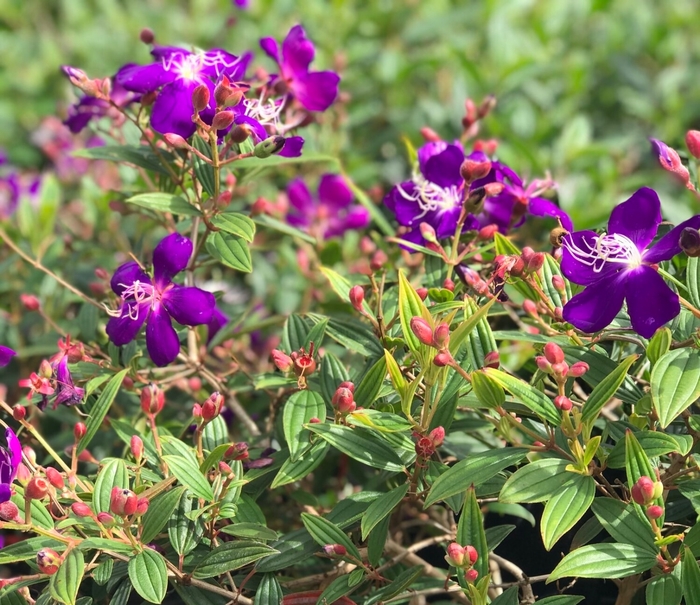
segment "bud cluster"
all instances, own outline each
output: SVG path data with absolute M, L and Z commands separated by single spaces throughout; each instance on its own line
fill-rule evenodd
M 478 572 L 472 568 L 478 558 L 478 553 L 472 545 L 462 546 L 453 541 L 447 546 L 445 559 L 449 565 L 464 571 L 465 579 L 469 582 L 473 582 L 478 576 Z
M 354 398 L 354 391 L 355 387 L 353 382 L 346 381 L 341 383 L 335 392 L 332 398 L 332 404 L 334 408 L 340 416 L 345 416 L 355 411 L 357 407 Z
M 139 498 L 135 493 L 128 489 L 124 489 L 116 486 L 112 490 L 110 496 L 110 512 L 115 515 L 122 517 L 128 517 L 133 515 L 140 516 L 144 514 L 148 510 L 149 502 L 147 498 Z
M 314 357 L 314 342 L 309 343 L 309 349 L 307 353 L 304 346 L 289 355 L 278 349 L 272 350 L 270 354 L 273 362 L 278 369 L 286 374 L 292 372 L 298 377 L 300 388 L 305 388 L 306 377 L 312 374 L 316 369 L 317 363 Z
M 450 333 L 450 325 L 444 322 L 439 324 L 433 329 L 428 321 L 420 317 L 416 316 L 410 319 L 410 326 L 411 330 L 421 343 L 432 347 L 442 351 L 446 349 L 449 343 Z
M 657 519 L 664 515 L 664 510 L 661 506 L 654 504 L 654 501 L 661 497 L 663 490 L 663 484 L 659 481 L 654 481 L 647 476 L 641 476 L 631 488 L 631 496 L 633 501 L 637 504 L 646 508 L 646 514 L 651 519 Z
M 439 447 L 443 444 L 445 436 L 445 429 L 441 426 L 439 426 L 434 429 L 426 436 L 417 433 L 413 433 L 416 440 L 415 450 L 417 455 L 425 459 L 431 458 Z

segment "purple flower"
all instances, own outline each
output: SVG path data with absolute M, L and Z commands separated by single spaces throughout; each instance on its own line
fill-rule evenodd
M 678 240 L 684 228 L 700 228 L 700 216 L 696 216 L 680 224 L 649 247 L 662 220 L 658 195 L 654 190 L 645 187 L 638 190 L 627 200 L 614 208 L 609 219 L 607 232 L 579 231 L 566 235 L 563 242 L 562 272 L 572 282 L 587 287 L 564 305 L 563 318 L 583 332 L 597 332 L 610 324 L 622 307 L 625 298 L 633 330 L 645 338 L 650 338 L 657 329 L 678 315 L 680 311 L 679 296 L 668 287 L 653 265 L 662 261 L 669 260 L 682 251 Z
M 152 108 L 151 123 L 152 128 L 161 134 L 174 133 L 186 138 L 190 137 L 197 129 L 191 118 L 193 113 L 192 94 L 197 86 L 204 84 L 210 89 L 210 105 L 199 115 L 209 123 L 215 114 L 214 83 L 222 74 L 234 81 L 243 77 L 251 56 L 248 52 L 240 58 L 220 49 L 197 53 L 174 47 L 155 46 L 151 53 L 157 61 L 147 65 L 126 65 L 119 70 L 115 77 L 115 82 L 130 91 L 143 94 L 154 91 L 160 90 Z
M 507 233 L 510 228 L 518 226 L 524 222 L 526 214 L 539 217 L 551 217 L 559 219 L 563 227 L 569 231 L 573 229 L 573 225 L 569 215 L 551 201 L 539 196 L 545 191 L 552 188 L 555 184 L 550 180 L 534 180 L 526 185 L 518 175 L 509 166 L 497 161 L 493 161 L 491 170 L 485 178 L 475 180 L 470 187 L 471 191 L 491 183 L 499 183 L 503 184 L 503 190 L 496 195 L 485 198 L 483 210 L 477 217 L 482 227 L 491 224 L 497 225 L 501 233 Z M 475 151 L 467 157 L 474 160 L 484 161 L 488 158 L 482 151 Z
M 369 224 L 370 218 L 369 213 L 366 208 L 358 204 L 353 204 L 354 196 L 344 179 L 340 175 L 326 174 L 321 177 L 318 189 L 318 198 L 314 199 L 303 180 L 297 178 L 288 185 L 287 192 L 291 207 L 287 220 L 290 225 L 319 234 L 324 238 L 329 238 L 343 234 L 346 230 L 355 230 L 364 228 Z
M 414 171 L 412 179 L 395 186 L 385 197 L 384 203 L 394 213 L 399 224 L 410 229 L 402 235 L 403 239 L 418 244 L 424 243 L 419 227 L 421 222 L 425 222 L 435 229 L 437 238 L 441 239 L 453 236 L 462 210 L 465 192 L 465 182 L 460 173 L 460 168 L 465 158 L 461 146 L 439 141 L 426 143 L 418 151 L 418 170 Z M 464 226 L 465 230 L 478 228 L 479 224 L 475 217 L 469 214 Z
M 257 100 L 243 98 L 239 104 L 233 109 L 236 114 L 233 124 L 249 126 L 253 143 L 257 144 L 271 136 L 265 126 L 276 132 L 284 129 L 277 122 L 283 104 L 278 100 L 269 102 L 272 108 L 269 116 L 266 112 L 265 106 Z M 298 135 L 285 138 L 284 146 L 275 154 L 284 157 L 301 157 L 304 139 Z
M 239 8 L 243 9 L 247 9 L 249 6 L 250 0 L 232 0 L 232 4 Z
M 67 117 L 63 122 L 73 134 L 78 134 L 85 128 L 92 119 L 98 119 L 110 115 L 113 106 L 106 100 L 86 95 L 81 97 L 78 101 L 69 107 Z M 117 82 L 114 82 L 110 94 L 110 98 L 113 103 L 122 108 L 137 100 L 141 96 L 126 89 Z
M 14 350 L 6 346 L 0 345 L 0 367 L 4 367 L 8 365 L 16 354 Z
M 164 366 L 172 362 L 178 355 L 180 348 L 178 336 L 172 325 L 171 318 L 183 325 L 192 326 L 206 324 L 210 321 L 215 307 L 215 299 L 212 294 L 195 287 L 187 287 L 171 282 L 174 276 L 186 268 L 194 247 L 189 239 L 176 232 L 162 239 L 153 252 L 154 273 L 152 278 L 142 270 L 136 262 L 130 262 L 120 266 L 115 272 L 111 281 L 112 290 L 122 298 L 122 305 L 117 315 L 109 320 L 106 330 L 111 341 L 119 347 L 135 339 L 142 325 L 146 323 L 146 343 L 149 354 L 155 365 Z
M 297 25 L 292 28 L 283 42 L 281 52 L 275 39 L 268 37 L 260 40 L 260 46 L 280 67 L 280 77 L 286 85 L 290 93 L 309 111 L 325 111 L 335 100 L 338 94 L 338 86 L 340 78 L 334 71 L 310 72 L 309 65 L 314 60 L 315 50 L 313 43 L 308 39 L 302 26 Z
M 56 385 L 54 405 L 54 409 L 61 404 L 68 406 L 76 405 L 82 403 L 84 395 L 84 389 L 75 386 L 72 377 L 68 368 L 68 356 L 63 356 L 55 368 L 56 376 Z
M 228 316 L 219 309 L 215 307 L 212 313 L 211 318 L 207 324 L 208 333 L 207 340 L 207 344 L 212 341 L 216 334 L 227 324 L 229 320 Z
M 0 503 L 5 502 L 10 500 L 12 493 L 11 485 L 16 475 L 22 456 L 22 448 L 18 438 L 12 429 L 7 428 L 5 432 L 7 447 L 0 446 Z

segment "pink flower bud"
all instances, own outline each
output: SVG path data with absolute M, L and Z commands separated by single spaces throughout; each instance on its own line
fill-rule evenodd
M 429 127 L 423 127 L 420 129 L 420 133 L 424 140 L 428 142 L 437 142 L 442 140 L 439 134 L 437 134 L 434 130 Z
M 358 311 L 363 311 L 363 303 L 365 295 L 364 290 L 360 285 L 356 285 L 351 287 L 349 291 L 349 298 L 350 302 L 354 308 Z
M 101 524 L 107 528 L 110 528 L 114 526 L 116 522 L 114 518 L 111 514 L 105 512 L 101 512 L 97 514 L 97 521 Z
M 524 312 L 531 317 L 536 319 L 539 315 L 536 303 L 529 299 L 523 300 L 522 307 Z
M 338 388 L 345 388 L 349 389 L 353 394 L 355 390 L 355 386 L 353 382 L 349 381 L 345 381 L 341 383 L 340 384 Z
M 13 406 L 12 411 L 13 418 L 18 421 L 23 420 L 26 416 L 26 408 L 18 403 L 17 405 Z
M 164 140 L 171 146 L 176 149 L 188 149 L 189 147 L 186 141 L 181 135 L 174 133 L 167 133 L 163 135 Z
M 209 422 L 218 417 L 222 409 L 224 401 L 224 397 L 218 392 L 214 392 L 201 406 L 201 416 L 205 422 Z
M 421 343 L 430 346 L 433 344 L 433 331 L 429 323 L 421 317 L 416 316 L 411 318 L 410 325 L 411 330 Z
M 19 521 L 19 510 L 16 504 L 9 500 L 4 502 L 0 503 L 0 519 L 11 522 L 15 521 Z
M 73 432 L 75 440 L 78 441 L 82 439 L 85 435 L 87 431 L 86 424 L 79 422 L 74 425 Z
M 685 140 L 686 144 L 689 151 L 693 157 L 700 160 L 700 131 L 696 130 L 690 130 L 686 133 Z
M 123 517 L 129 516 L 134 514 L 136 510 L 138 502 L 138 496 L 130 490 L 115 486 L 112 490 L 110 496 L 110 511 L 114 514 Z
M 137 501 L 135 513 L 136 516 L 140 516 L 144 515 L 147 511 L 149 507 L 149 500 L 146 498 L 139 498 Z
M 662 168 L 673 174 L 684 183 L 688 182 L 690 177 L 688 169 L 682 163 L 679 154 L 673 149 L 661 141 L 656 139 L 650 139 L 652 146 L 652 150 Z
M 505 185 L 502 183 L 497 182 L 493 182 L 487 184 L 483 187 L 487 197 L 492 197 L 498 195 L 504 191 Z
M 498 369 L 500 365 L 500 355 L 498 351 L 491 351 L 484 356 L 484 367 Z
M 562 295 L 566 294 L 566 287 L 563 278 L 557 275 L 554 275 L 551 281 L 552 285 L 558 293 Z
M 26 486 L 31 479 L 32 475 L 29 469 L 24 463 L 20 463 L 18 467 L 17 479 L 21 485 Z
M 29 294 L 22 293 L 20 296 L 20 301 L 21 303 L 27 311 L 37 311 L 40 307 L 40 301 L 36 296 Z
M 384 266 L 388 260 L 387 254 L 381 250 L 377 250 L 373 255 L 370 261 L 370 269 L 375 272 L 380 270 Z
M 214 117 L 212 121 L 212 128 L 215 130 L 223 130 L 229 127 L 233 122 L 235 116 L 232 111 L 219 111 Z
M 480 161 L 466 158 L 460 167 L 460 173 L 462 177 L 467 183 L 471 183 L 476 180 L 486 177 L 491 170 L 492 166 L 491 161 L 487 159 L 483 161 Z
M 437 243 L 436 231 L 430 224 L 425 222 L 421 222 L 419 226 L 420 231 L 421 235 L 425 241 L 432 243 Z
M 489 241 L 494 238 L 495 235 L 498 231 L 498 226 L 494 224 L 490 224 L 483 227 L 479 230 L 477 236 L 477 240 L 482 241 Z
M 130 445 L 131 453 L 137 462 L 141 462 L 140 461 L 143 455 L 144 445 L 142 439 L 137 435 L 133 435 L 130 441 Z
M 543 352 L 546 359 L 552 364 L 563 363 L 565 360 L 565 356 L 563 351 L 559 345 L 553 342 L 548 342 L 545 346 Z
M 332 406 L 340 413 L 344 415 L 353 412 L 356 408 L 356 404 L 354 401 L 354 397 L 353 393 L 350 389 L 343 387 L 339 387 L 334 394 L 332 398 Z
M 441 349 L 445 348 L 448 345 L 450 336 L 450 329 L 449 324 L 445 323 L 440 323 L 435 329 L 433 333 L 433 343 L 436 348 Z
M 426 288 L 421 287 L 416 289 L 416 292 L 423 302 L 424 301 L 425 301 L 428 295 L 428 289 Z
M 478 578 L 478 571 L 472 568 L 466 571 L 465 572 L 465 577 L 466 581 L 472 583 Z
M 47 575 L 52 575 L 57 572 L 62 562 L 61 556 L 55 551 L 51 549 L 45 548 L 37 551 L 36 561 L 40 572 Z
M 432 430 L 429 434 L 429 438 L 430 438 L 435 448 L 439 447 L 443 444 L 445 436 L 445 430 L 442 426 L 438 426 Z
M 453 293 L 455 286 L 455 284 L 453 280 L 449 278 L 446 278 L 443 282 L 443 288 L 448 290 Z
M 344 545 L 338 544 L 325 544 L 323 548 L 324 553 L 330 556 L 343 556 L 347 554 L 347 550 Z
M 193 90 L 192 95 L 192 102 L 194 110 L 197 113 L 201 112 L 209 106 L 210 98 L 210 90 L 206 84 L 200 84 Z
M 569 369 L 569 376 L 576 378 L 583 376 L 589 370 L 589 366 L 586 362 L 580 361 L 571 365 Z
M 441 351 L 437 353 L 433 360 L 433 364 L 439 367 L 443 367 L 451 365 L 453 361 L 452 355 L 446 349 L 445 351 Z
M 59 471 L 52 467 L 48 467 L 45 469 L 45 473 L 48 480 L 55 488 L 59 489 L 63 489 L 64 485 L 65 485 L 63 477 Z
M 565 361 L 561 363 L 556 363 L 552 364 L 552 371 L 556 376 L 560 378 L 564 378 L 568 375 L 569 367 Z
M 659 491 L 655 482 L 647 476 L 641 476 L 631 489 L 631 495 L 634 502 L 640 505 L 646 505 L 661 495 L 663 488 L 662 484 L 658 484 L 662 487 Z
M 154 416 L 160 413 L 164 406 L 164 392 L 156 385 L 152 383 L 142 389 L 140 397 L 140 403 L 142 411 L 146 414 Z
M 664 515 L 664 510 L 662 506 L 657 505 L 653 505 L 646 508 L 646 513 L 649 519 L 658 519 Z
M 555 407 L 563 411 L 570 411 L 574 405 L 569 398 L 563 395 L 559 395 L 555 397 L 554 402 Z
M 40 500 L 47 496 L 50 490 L 50 484 L 44 478 L 35 476 L 30 480 L 25 489 L 25 497 L 29 499 Z
M 447 553 L 445 558 L 449 565 L 459 568 L 463 567 L 465 564 L 465 548 L 455 542 L 451 542 L 447 547 L 446 552 Z
M 523 270 L 525 274 L 529 274 L 536 273 L 541 269 L 545 261 L 545 257 L 543 253 L 537 252 L 530 255 L 526 261 L 523 255 L 524 263 L 524 268 Z M 523 253 L 524 256 L 524 250 Z
M 93 517 L 93 513 L 89 505 L 83 502 L 76 502 L 71 505 L 71 509 L 74 514 L 78 517 L 84 518 L 85 517 Z
M 473 546 L 469 545 L 465 546 L 465 554 L 468 559 L 469 563 L 473 565 L 477 560 L 478 558 L 478 554 L 476 550 Z
M 293 366 L 293 361 L 291 357 L 278 349 L 271 350 L 271 357 L 274 364 L 279 370 L 285 373 L 289 372 Z

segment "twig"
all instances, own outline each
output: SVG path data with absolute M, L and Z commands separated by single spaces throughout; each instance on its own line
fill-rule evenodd
M 531 585 L 531 581 L 521 568 L 514 563 L 493 553 L 489 554 L 490 559 L 494 561 L 503 569 L 512 575 L 518 580 L 518 584 L 522 592 L 522 598 L 520 601 L 521 605 L 528 604 L 534 604 L 536 600 Z

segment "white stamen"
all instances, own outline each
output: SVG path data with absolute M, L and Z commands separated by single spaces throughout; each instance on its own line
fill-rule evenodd
M 272 99 L 265 101 L 263 95 L 258 99 L 244 99 L 245 110 L 244 115 L 253 118 L 265 126 L 269 125 L 279 127 L 279 119 L 285 104 L 285 99 L 272 100 Z
M 239 56 L 234 59 L 229 58 L 221 52 L 207 54 L 203 53 L 191 54 L 177 51 L 162 59 L 162 65 L 165 71 L 175 71 L 180 78 L 192 81 L 198 79 L 202 68 L 207 67 L 215 67 L 216 77 L 220 76 L 224 71 L 229 70 L 235 66 L 242 60 Z
M 572 255 L 578 261 L 593 268 L 594 273 L 601 273 L 606 263 L 620 264 L 625 265 L 629 268 L 635 268 L 642 265 L 642 256 L 636 245 L 627 237 L 621 234 L 607 234 L 603 233 L 592 238 L 594 242 L 590 242 L 584 237 L 582 241 L 585 248 L 574 245 L 571 238 L 565 238 L 563 245 Z
M 139 307 L 143 304 L 149 304 L 152 310 L 156 303 L 160 301 L 161 295 L 152 284 L 135 280 L 131 285 L 123 284 L 118 285 L 124 288 L 121 296 L 124 304 L 118 309 L 110 309 L 105 307 L 108 314 L 114 317 L 122 317 L 122 310 L 125 306 L 128 317 L 134 321 L 138 319 Z
M 463 201 L 463 193 L 461 187 L 456 186 L 452 186 L 448 188 L 443 188 L 436 184 L 427 180 L 421 173 L 415 173 L 412 178 L 415 188 L 414 192 L 410 194 L 402 188 L 400 184 L 396 187 L 403 198 L 417 203 L 421 209 L 423 213 L 414 217 L 412 223 L 424 217 L 428 212 L 437 211 L 445 211 L 453 209 L 462 205 Z

